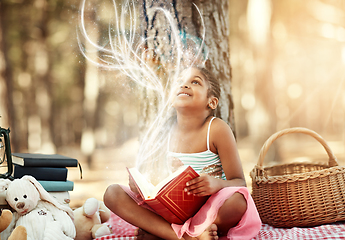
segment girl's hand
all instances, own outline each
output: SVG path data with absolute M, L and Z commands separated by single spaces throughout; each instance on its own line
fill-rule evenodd
M 222 188 L 221 181 L 223 181 L 224 180 L 217 179 L 204 173 L 198 177 L 187 182 L 186 187 L 184 190 L 189 194 L 193 194 L 196 196 L 207 196 L 215 193 L 221 189 Z
M 129 176 L 129 186 L 131 190 L 132 191 L 138 195 L 139 193 L 139 192 L 136 187 L 132 178 Z

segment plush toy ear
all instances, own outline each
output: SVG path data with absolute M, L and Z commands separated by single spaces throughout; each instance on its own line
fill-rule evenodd
M 73 211 L 70 208 L 59 203 L 54 197 L 49 194 L 35 178 L 31 176 L 27 175 L 26 175 L 21 178 L 28 181 L 35 186 L 35 187 L 39 193 L 41 200 L 45 200 L 45 201 L 49 202 L 61 210 L 65 211 L 72 219 L 73 221 L 74 219 Z
M 6 199 L 6 195 L 7 189 L 11 183 L 12 182 L 8 179 L 0 179 L 0 204 L 2 204 L 6 205 L 7 203 L 5 199 Z
M 0 192 L 7 190 L 7 189 L 11 182 L 9 179 L 0 179 Z

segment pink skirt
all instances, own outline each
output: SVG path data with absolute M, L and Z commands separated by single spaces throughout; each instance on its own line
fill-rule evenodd
M 247 240 L 251 239 L 257 235 L 261 227 L 262 223 L 253 200 L 247 188 L 245 187 L 226 187 L 211 196 L 200 210 L 196 214 L 181 225 L 176 224 L 172 224 L 172 228 L 180 239 L 186 232 L 189 236 L 196 237 L 203 233 L 207 227 L 208 227 L 215 221 L 219 209 L 227 199 L 231 197 L 236 192 L 241 193 L 245 198 L 247 202 L 247 210 L 238 224 L 238 225 L 228 230 L 227 236 L 219 239 L 243 240 Z M 140 196 L 131 191 L 129 187 L 121 186 L 124 190 L 135 202 L 144 207 L 153 211 L 143 200 Z

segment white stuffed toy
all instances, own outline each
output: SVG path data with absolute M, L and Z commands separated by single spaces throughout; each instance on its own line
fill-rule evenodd
M 27 231 L 27 240 L 72 240 L 76 237 L 76 232 L 73 220 L 73 211 L 68 207 L 60 203 L 46 191 L 36 179 L 30 176 L 24 176 L 20 179 L 16 179 L 11 182 L 7 188 L 6 199 L 9 205 L 15 210 L 14 215 L 15 220 L 13 228 L 20 225 L 25 227 Z
M 103 202 L 98 200 L 94 198 L 88 198 L 82 206 L 74 210 L 75 223 L 76 229 L 77 234 L 75 240 L 90 240 L 104 236 L 109 235 L 112 233 L 111 229 L 105 222 L 110 219 L 110 210 L 105 206 Z

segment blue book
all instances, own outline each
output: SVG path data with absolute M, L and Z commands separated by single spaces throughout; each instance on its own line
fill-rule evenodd
M 49 154 L 27 153 L 12 153 L 12 162 L 15 164 L 26 167 L 77 167 L 78 165 L 78 160 L 74 158 L 64 156 L 57 154 Z
M 38 180 L 38 181 L 46 191 L 50 192 L 67 191 L 73 191 L 74 187 L 74 182 L 72 181 L 66 180 L 68 181 L 48 181 Z
M 33 176 L 36 180 L 57 181 L 66 181 L 67 179 L 68 169 L 65 167 L 58 168 L 48 167 L 24 167 L 19 165 L 13 164 L 14 166 L 14 170 L 13 177 L 16 179 L 22 178 L 24 175 L 28 175 Z

